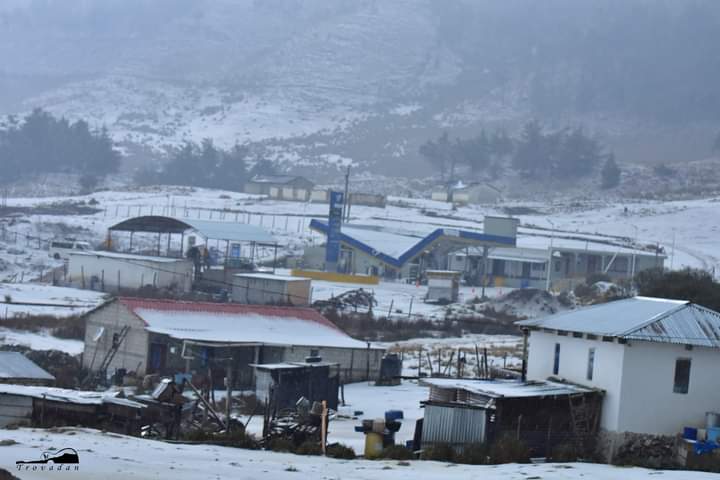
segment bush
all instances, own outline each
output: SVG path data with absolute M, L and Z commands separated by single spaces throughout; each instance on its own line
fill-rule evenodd
M 351 460 L 356 458 L 356 453 L 352 448 L 342 444 L 336 443 L 327 446 L 326 450 L 327 456 L 338 459 L 344 459 Z
M 577 449 L 575 445 L 570 443 L 563 443 L 557 445 L 552 449 L 550 457 L 550 461 L 555 462 L 574 462 L 578 460 L 578 454 Z
M 322 450 L 318 441 L 307 440 L 301 444 L 295 449 L 295 453 L 299 455 L 322 455 Z
M 594 296 L 594 290 L 589 284 L 583 283 L 576 286 L 573 291 L 576 297 L 581 298 L 590 298 Z
M 294 444 L 291 439 L 281 437 L 277 437 L 269 440 L 269 441 L 266 445 L 266 449 L 276 452 L 294 452 L 295 448 Z
M 490 455 L 490 449 L 488 445 L 483 443 L 475 443 L 467 446 L 463 448 L 462 452 L 455 457 L 455 461 L 458 463 L 478 465 L 488 464 Z
M 393 445 L 384 449 L 382 453 L 381 458 L 385 459 L 400 460 L 410 460 L 415 458 L 412 450 L 404 446 L 400 445 Z
M 489 452 L 489 460 L 491 464 L 516 463 L 529 463 L 530 459 L 530 453 L 526 443 L 511 436 L 505 436 L 500 438 L 491 445 Z
M 436 461 L 453 462 L 455 455 L 455 453 L 451 446 L 447 444 L 436 444 L 423 450 L 421 458 L 424 460 L 432 460 Z

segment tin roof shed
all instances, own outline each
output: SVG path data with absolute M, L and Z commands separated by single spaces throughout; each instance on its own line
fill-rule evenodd
M 37 365 L 20 352 L 0 352 L 0 383 L 34 384 L 49 385 L 55 382 L 55 377 Z

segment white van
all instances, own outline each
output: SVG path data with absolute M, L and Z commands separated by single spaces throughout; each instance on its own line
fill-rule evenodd
M 92 247 L 89 242 L 66 239 L 67 240 L 53 240 L 50 245 L 49 252 L 49 256 L 57 260 L 61 259 L 66 260 L 68 259 L 68 254 L 74 251 L 91 251 Z

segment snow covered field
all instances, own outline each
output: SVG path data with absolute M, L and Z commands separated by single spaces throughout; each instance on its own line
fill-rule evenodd
M 88 429 L 67 428 L 55 432 L 37 429 L 0 430 L 0 441 L 12 440 L 17 443 L 0 447 L 0 466 L 24 480 L 53 478 L 96 479 L 112 480 L 133 478 L 146 479 L 170 478 L 174 480 L 239 479 L 306 479 L 409 480 L 426 479 L 439 480 L 480 478 L 484 480 L 519 480 L 538 479 L 561 480 L 640 480 L 660 477 L 664 480 L 707 480 L 719 477 L 715 474 L 681 471 L 656 471 L 638 468 L 624 468 L 595 464 L 510 464 L 494 466 L 475 466 L 423 461 L 412 461 L 401 464 L 396 461 L 337 460 L 314 456 L 304 456 L 203 445 L 172 444 L 106 433 Z M 36 460 L 45 451 L 58 450 L 62 448 L 75 448 L 78 452 L 80 462 L 78 471 L 66 472 L 31 470 L 17 471 L 15 462 L 19 460 Z
M 327 215 L 327 205 L 276 201 L 234 192 L 178 187 L 153 188 L 108 190 L 84 196 L 33 198 L 8 198 L 8 207 L 35 207 L 60 202 L 90 202 L 99 212 L 91 215 L 55 215 L 27 213 L 13 219 L 12 225 L 6 225 L 6 240 L 0 243 L 0 278 L 29 279 L 58 264 L 47 257 L 46 246 L 49 239 L 61 235 L 61 224 L 69 226 L 76 237 L 99 243 L 104 239 L 108 227 L 126 218 L 141 215 L 161 215 L 249 223 L 270 230 L 280 242 L 280 254 L 301 254 L 303 246 L 323 243 L 324 237 L 307 229 L 311 218 L 322 218 Z M 628 245 L 635 239 L 638 245 L 661 244 L 667 255 L 666 266 L 676 268 L 688 266 L 714 271 L 720 266 L 720 251 L 715 240 L 720 230 L 720 209 L 716 198 L 670 202 L 648 201 L 623 204 L 569 201 L 550 205 L 526 203 L 502 205 L 509 207 L 525 207 L 534 209 L 537 213 L 521 215 L 520 244 L 536 245 L 549 242 L 551 225 L 555 225 L 555 242 L 561 242 L 565 236 L 580 239 L 589 248 L 599 247 L 592 241 L 613 242 Z M 505 214 L 498 206 L 466 206 L 453 211 L 449 204 L 423 199 L 391 197 L 387 208 L 353 206 L 351 224 L 373 225 L 422 235 L 441 227 L 481 230 L 483 216 Z M 402 296 L 408 299 L 402 310 L 407 311 L 412 293 L 406 290 Z M 26 241 L 24 235 L 32 236 L 33 240 Z M 14 233 L 20 234 L 19 240 L 15 240 Z

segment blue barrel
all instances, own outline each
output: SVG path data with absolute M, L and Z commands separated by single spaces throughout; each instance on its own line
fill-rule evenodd
M 404 415 L 402 410 L 389 410 L 385 412 L 385 418 L 386 422 L 392 422 L 403 419 Z

